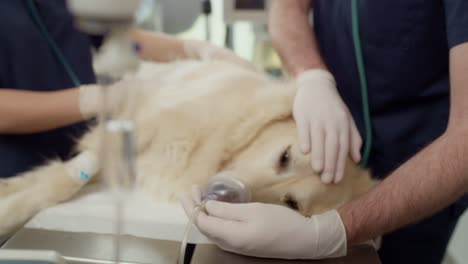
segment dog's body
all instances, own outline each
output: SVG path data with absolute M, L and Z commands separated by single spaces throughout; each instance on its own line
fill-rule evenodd
M 150 66 L 141 70 L 137 75 L 134 87 L 130 87 L 129 102 L 120 115 L 134 120 L 136 133 L 135 147 L 136 155 L 136 188 L 149 193 L 157 200 L 171 200 L 181 193 L 189 191 L 193 183 L 202 186 L 216 173 L 230 169 L 251 188 L 253 201 L 282 204 L 309 215 L 337 207 L 369 189 L 373 183 L 368 174 L 352 162 L 348 162 L 344 180 L 338 185 L 322 185 L 318 176 L 311 168 L 308 157 L 299 151 L 295 126 L 292 116 L 292 106 L 295 90 L 290 83 L 271 79 L 267 75 L 224 62 L 213 61 L 203 62 L 186 61 L 176 63 L 156 69 Z M 55 161 L 13 178 L 0 181 L 0 234 L 10 231 L 42 209 L 67 200 L 77 193 L 82 186 L 67 176 L 66 163 Z M 98 129 L 93 128 L 79 141 L 78 150 L 99 153 L 101 139 Z

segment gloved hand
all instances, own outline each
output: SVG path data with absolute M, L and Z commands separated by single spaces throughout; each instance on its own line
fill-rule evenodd
M 79 104 L 80 112 L 84 119 L 88 119 L 97 115 L 101 109 L 102 101 L 102 94 L 101 86 L 96 84 L 91 84 L 89 85 L 83 85 L 79 87 Z M 115 83 L 105 88 L 109 91 L 105 94 L 109 95 L 106 99 L 107 104 L 107 108 L 109 112 L 115 111 L 120 108 L 125 100 L 128 99 L 127 96 L 128 89 L 134 88 L 133 86 L 137 85 L 137 81 L 123 80 Z
M 79 87 L 80 96 L 79 97 L 79 106 L 81 114 L 84 119 L 88 119 L 94 116 L 98 113 L 101 100 L 101 86 L 99 85 L 89 84 L 91 85 L 83 85 Z
M 249 69 L 256 70 L 255 66 L 250 62 L 240 57 L 230 50 L 225 48 L 215 46 L 210 44 L 206 42 L 195 40 L 185 40 L 183 44 L 185 54 L 189 58 L 199 60 L 222 60 L 231 62 L 238 65 Z
M 355 163 L 360 161 L 360 150 L 362 141 L 354 121 L 348 109 L 341 99 L 336 87 L 336 83 L 334 77 L 328 72 L 324 70 L 317 69 L 305 71 L 298 75 L 296 79 L 297 91 L 294 101 L 293 112 L 297 127 L 301 151 L 305 154 L 311 152 L 312 166 L 314 170 L 321 173 L 321 178 L 324 183 L 337 183 L 342 180 L 346 161 L 349 151 Z
M 289 259 L 318 259 L 345 256 L 347 251 L 347 246 L 345 229 L 340 216 L 336 210 L 331 211 L 308 218 L 303 216 L 296 212 L 283 206 L 259 203 L 239 204 L 224 203 L 215 201 L 207 201 L 206 206 L 206 213 L 201 211 L 196 219 L 195 223 L 199 230 L 203 234 L 222 249 L 236 253 L 250 256 Z M 182 198 L 182 204 L 186 213 L 190 218 L 196 204 L 200 203 L 200 192 L 195 189 L 191 198 L 188 194 Z

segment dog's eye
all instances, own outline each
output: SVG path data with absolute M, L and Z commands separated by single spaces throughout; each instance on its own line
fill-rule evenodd
M 294 210 L 299 211 L 299 206 L 297 201 L 289 194 L 287 194 L 284 198 L 284 203 L 290 208 Z
M 284 169 L 288 167 L 290 160 L 290 146 L 288 146 L 286 150 L 282 152 L 281 156 L 280 157 L 278 162 L 278 166 L 280 169 Z

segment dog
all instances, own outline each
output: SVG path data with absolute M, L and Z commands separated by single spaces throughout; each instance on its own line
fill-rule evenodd
M 127 81 L 127 100 L 115 114 L 117 118 L 132 120 L 135 133 L 134 147 L 135 159 L 135 188 L 151 195 L 155 201 L 173 201 L 182 193 L 188 192 L 192 185 L 204 186 L 211 177 L 226 170 L 232 171 L 251 189 L 252 201 L 284 205 L 305 215 L 317 214 L 339 206 L 367 191 L 375 184 L 368 172 L 348 159 L 344 179 L 338 184 L 323 184 L 318 174 L 312 170 L 309 156 L 300 153 L 296 128 L 292 113 L 295 88 L 293 81 L 276 79 L 262 72 L 228 62 L 212 61 L 180 61 L 164 65 L 144 64 L 138 73 Z M 0 182 L 0 234 L 8 233 L 25 222 L 41 210 L 68 200 L 78 193 L 83 186 L 67 176 L 66 161 L 54 160 L 44 165 Z M 99 135 L 103 124 L 92 126 L 77 142 L 77 152 L 99 153 L 103 138 Z M 118 136 L 104 139 L 112 148 L 117 146 Z M 92 181 L 102 179 L 102 173 L 98 172 Z

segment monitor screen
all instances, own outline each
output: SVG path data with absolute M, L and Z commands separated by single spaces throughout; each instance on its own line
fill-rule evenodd
M 235 9 L 240 10 L 263 10 L 266 8 L 265 5 L 265 0 L 236 0 L 235 3 Z

